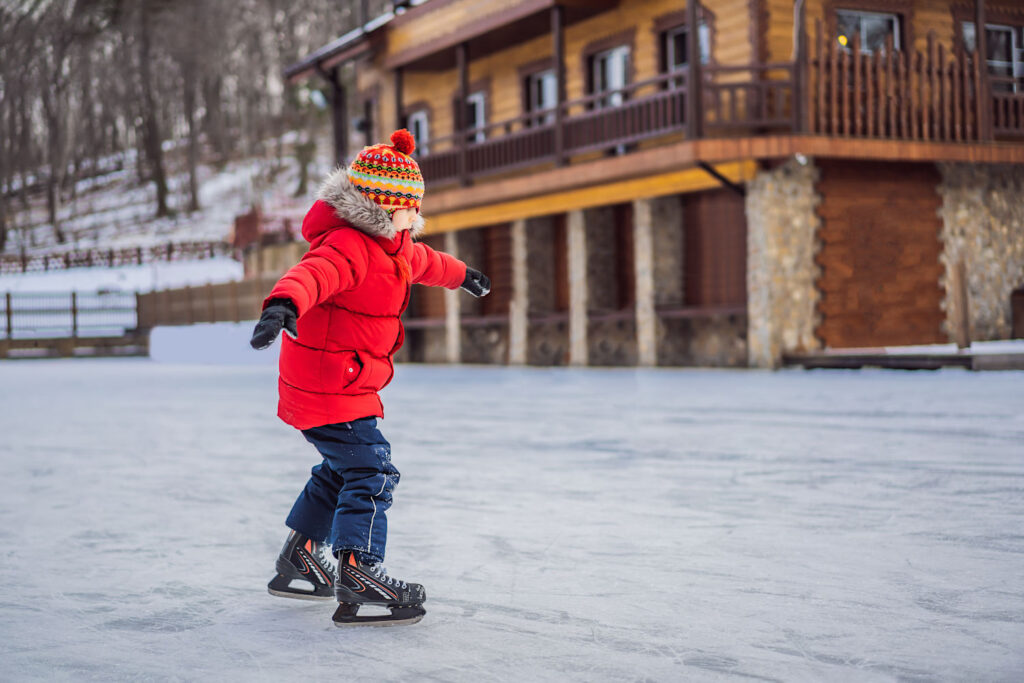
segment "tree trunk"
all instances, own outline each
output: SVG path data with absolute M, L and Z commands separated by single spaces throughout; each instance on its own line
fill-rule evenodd
M 164 217 L 170 214 L 167 201 L 168 197 L 168 190 L 162 150 L 162 141 L 158 118 L 159 114 L 153 92 L 152 73 L 150 60 L 152 55 L 149 22 L 149 8 L 144 4 L 140 10 L 139 69 L 139 76 L 142 93 L 143 142 L 151 174 L 151 178 L 155 185 L 157 196 L 157 217 Z
M 198 134 L 195 115 L 196 95 L 195 61 L 189 60 L 186 64 L 183 74 L 184 93 L 183 98 L 188 129 L 188 136 L 187 159 L 189 174 L 189 190 L 190 198 L 188 211 L 192 212 L 200 210 L 198 191 L 197 169 L 198 161 Z

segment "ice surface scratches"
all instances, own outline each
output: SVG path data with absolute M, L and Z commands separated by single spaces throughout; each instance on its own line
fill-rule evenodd
M 339 630 L 330 625 L 331 606 L 272 598 L 264 590 L 285 533 L 282 521 L 317 457 L 301 435 L 274 420 L 276 375 L 274 366 L 172 365 L 141 360 L 0 362 L 0 651 L 5 679 L 335 680 L 343 671 L 372 681 L 810 681 L 1018 680 L 1024 663 L 1024 377 L 1019 373 L 761 372 L 527 369 L 402 366 L 383 396 L 388 417 L 381 424 L 403 476 L 389 518 L 388 566 L 398 576 L 425 583 L 430 597 L 424 622 L 405 629 Z M 473 396 L 473 411 L 455 411 Z

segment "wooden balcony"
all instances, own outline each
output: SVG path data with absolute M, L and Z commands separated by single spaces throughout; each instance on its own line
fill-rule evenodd
M 744 66 L 707 66 L 699 68 L 699 107 L 689 106 L 694 75 L 686 71 L 665 74 L 618 90 L 567 101 L 558 108 L 536 112 L 433 140 L 419 160 L 428 184 L 463 183 L 530 167 L 565 165 L 590 153 L 629 154 L 647 140 L 685 141 L 793 137 L 916 145 L 914 154 L 920 159 L 920 143 L 934 143 L 935 160 L 945 158 L 950 143 L 991 147 L 996 143 L 1024 143 L 1024 83 L 987 75 L 972 53 L 947 50 L 930 35 L 926 51 L 885 51 L 863 55 L 856 42 L 848 52 L 825 38 L 819 23 L 805 57 L 786 63 L 761 63 Z M 1013 159 L 1024 153 L 1024 145 L 1013 147 Z

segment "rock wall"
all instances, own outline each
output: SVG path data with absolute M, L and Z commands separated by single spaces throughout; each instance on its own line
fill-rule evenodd
M 939 164 L 943 179 L 938 189 L 942 199 L 942 237 L 944 248 L 941 259 L 945 268 L 941 283 L 946 292 L 943 305 L 946 315 L 945 330 L 952 338 L 956 338 L 961 317 L 956 289 L 955 265 L 962 260 L 966 268 L 967 296 L 971 340 L 1005 339 L 1011 337 L 1011 292 L 1024 284 L 1024 165 Z
M 815 210 L 820 200 L 815 191 L 818 173 L 812 162 L 803 164 L 790 160 L 775 168 L 762 171 L 748 184 L 746 202 L 748 229 L 747 289 L 748 293 L 748 327 L 747 340 L 749 364 L 755 367 L 778 367 L 783 353 L 817 350 L 821 345 L 814 333 L 819 321 L 816 306 L 819 294 L 814 284 L 820 273 L 814 258 L 820 246 L 817 235 L 819 223 Z

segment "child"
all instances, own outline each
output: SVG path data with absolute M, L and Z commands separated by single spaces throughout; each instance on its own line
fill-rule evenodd
M 256 349 L 268 348 L 283 328 L 286 332 L 280 356 L 278 417 L 301 431 L 323 456 L 285 521 L 291 531 L 276 564 L 277 574 L 267 588 L 274 595 L 307 599 L 336 599 L 340 604 L 334 617 L 336 625 L 416 623 L 423 617 L 423 586 L 389 577 L 383 567 L 387 529 L 386 513 L 400 474 L 391 462 L 390 446 L 375 425 L 384 412 L 377 392 L 392 380 L 394 355 L 405 338 L 400 316 L 408 304 L 411 283 L 464 289 L 478 298 L 490 292 L 489 278 L 453 257 L 412 240 L 424 227 L 418 211 L 425 187 L 417 162 L 410 157 L 415 144 L 411 134 L 402 128 L 391 135 L 392 145 L 365 147 L 348 169 L 339 168 L 326 179 L 302 224 L 302 234 L 310 243 L 310 251 L 278 281 L 268 296 L 250 343 Z M 386 605 L 390 616 L 356 616 L 360 604 Z M 313 590 L 302 590 L 291 583 L 310 584 Z

